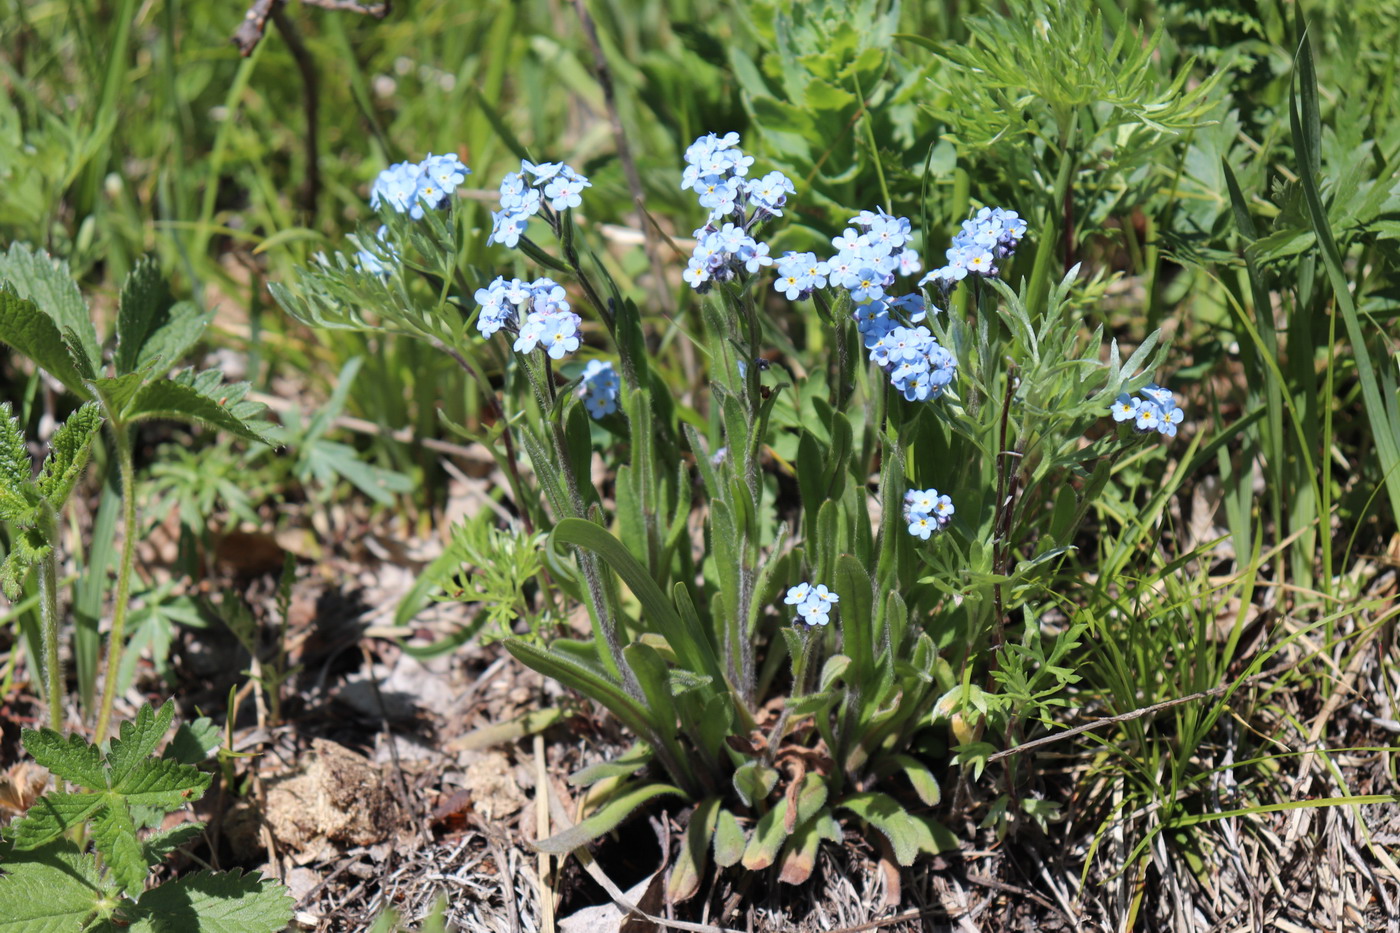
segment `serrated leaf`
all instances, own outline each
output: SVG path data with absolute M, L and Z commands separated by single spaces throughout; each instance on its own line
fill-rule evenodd
M 0 406 L 0 490 L 19 489 L 32 481 L 32 465 L 22 427 L 14 415 L 10 403 L 4 401 Z
M 143 760 L 120 781 L 113 780 L 113 792 L 122 795 L 130 805 L 161 808 L 172 810 L 201 797 L 211 781 L 211 775 L 201 772 L 196 768 L 168 758 L 149 758 Z
M 163 753 L 162 757 L 172 759 L 187 765 L 194 765 L 206 760 L 213 751 L 222 743 L 223 731 L 208 717 L 200 717 L 192 722 L 183 723 L 179 725 Z
M 63 780 L 80 785 L 90 790 L 98 791 L 107 789 L 106 774 L 100 749 L 89 742 L 80 734 L 72 734 L 65 740 L 61 734 L 49 728 L 38 730 L 26 729 L 21 732 L 22 745 L 36 762 Z
M 132 912 L 134 921 L 125 929 L 131 933 L 280 933 L 291 921 L 293 914 L 293 900 L 284 886 L 255 872 L 246 875 L 236 870 L 227 873 L 203 871 L 165 883 L 142 894 Z
M 80 929 L 84 921 L 93 914 L 98 900 L 103 894 L 100 884 L 100 872 L 95 858 L 80 851 L 76 844 L 63 840 L 27 853 L 22 857 L 9 859 L 0 866 L 5 873 L 0 878 L 0 933 L 71 933 Z
M 0 255 L 0 280 L 11 286 L 19 297 L 29 299 L 55 326 L 55 333 L 72 332 L 75 354 L 85 358 L 87 365 L 76 368 L 91 370 L 100 365 L 101 355 L 98 338 L 87 307 L 65 262 L 53 258 L 24 244 L 12 243 L 7 253 Z
M 90 823 L 93 842 L 111 876 L 125 893 L 138 894 L 144 886 L 148 868 L 143 849 L 136 835 L 137 829 L 125 807 L 118 805 L 109 805 L 101 810 Z
M 534 843 L 535 849 L 552 854 L 563 855 L 611 831 L 640 806 L 659 796 L 668 795 L 685 796 L 683 791 L 671 785 L 653 783 L 640 785 L 616 796 L 591 816 L 577 824 L 552 836 Z
M 12 601 L 20 599 L 23 591 L 23 582 L 31 566 L 37 563 L 46 557 L 51 548 L 37 528 L 18 528 L 11 538 L 10 551 L 0 565 L 0 587 Z
M 168 829 L 153 832 L 142 841 L 143 858 L 149 867 L 157 865 L 182 846 L 200 836 L 205 826 L 204 821 L 192 821 L 179 824 Z
M 87 794 L 50 793 L 41 797 L 23 815 L 6 828 L 6 836 L 13 841 L 16 851 L 28 851 L 49 844 L 72 828 L 81 824 L 106 805 L 106 797 L 100 794 Z
M 117 344 L 114 362 L 117 374 L 137 373 L 161 363 L 168 367 L 173 366 L 201 335 L 212 316 L 191 302 L 174 302 L 157 262 L 150 256 L 144 258 L 132 269 L 123 285 L 116 328 Z
M 145 383 L 133 396 L 122 413 L 123 420 L 132 421 L 165 418 L 192 423 L 227 431 L 245 440 L 266 443 L 263 433 L 266 426 L 244 420 L 228 408 L 220 405 L 216 399 L 203 394 L 190 384 L 175 379 L 161 380 Z
M 87 402 L 72 413 L 57 430 L 50 442 L 50 451 L 44 462 L 37 480 L 38 491 L 55 511 L 62 508 L 87 465 L 92 442 L 103 421 L 101 411 L 95 403 Z
M 89 394 L 59 330 L 52 320 L 41 311 L 35 303 L 18 295 L 8 284 L 0 289 L 0 341 L 11 346 L 50 374 L 76 395 L 88 399 Z
M 153 753 L 172 721 L 174 712 L 173 701 L 168 699 L 157 712 L 148 704 L 143 704 L 138 710 L 134 721 L 128 720 L 121 723 L 118 737 L 112 739 L 106 759 L 111 770 L 110 787 L 120 787 L 134 769 Z

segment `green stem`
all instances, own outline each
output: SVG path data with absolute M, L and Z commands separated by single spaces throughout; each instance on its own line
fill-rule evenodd
M 61 732 L 64 723 L 63 704 L 63 675 L 59 649 L 58 629 L 59 623 L 57 567 L 57 529 L 52 513 L 45 515 L 43 523 L 45 536 L 49 544 L 49 551 L 39 563 L 38 574 L 42 639 L 43 665 L 49 712 L 49 726 Z
M 100 709 L 93 740 L 99 744 L 106 738 L 117 687 L 118 673 L 124 642 L 124 633 L 134 561 L 134 544 L 137 532 L 134 487 L 134 468 L 129 427 L 111 416 L 108 411 L 115 438 L 116 456 L 120 473 L 122 501 L 122 527 L 123 541 L 117 580 L 112 626 L 108 642 L 107 663 Z

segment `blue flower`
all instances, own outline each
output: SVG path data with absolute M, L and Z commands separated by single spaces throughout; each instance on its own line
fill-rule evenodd
M 807 600 L 812 588 L 811 584 L 807 582 L 801 582 L 796 585 L 789 588 L 786 593 L 785 604 L 792 605 L 799 605 Z
M 1172 392 L 1154 383 L 1143 387 L 1139 392 L 1142 398 L 1134 398 L 1125 393 L 1119 395 L 1109 411 L 1116 422 L 1132 422 L 1135 429 L 1140 433 L 1156 432 L 1168 437 L 1175 437 L 1178 426 L 1184 420 L 1184 412 L 1176 404 Z
M 918 284 L 933 286 L 946 297 L 953 287 L 969 275 L 990 278 L 1000 273 L 996 261 L 1012 255 L 1026 231 L 1025 225 L 1016 212 L 995 208 L 983 207 L 971 218 L 963 222 L 945 255 L 947 264 L 928 273 Z
M 826 283 L 827 264 L 818 259 L 814 253 L 789 251 L 777 261 L 775 267 L 778 276 L 774 283 L 775 289 L 786 296 L 789 300 L 799 300 L 807 297 L 817 288 L 824 287 Z
M 506 173 L 499 186 L 500 211 L 492 213 L 492 231 L 487 240 L 488 245 L 498 243 L 514 249 L 527 228 L 529 218 L 543 212 L 546 220 L 557 233 L 559 228 L 558 213 L 581 206 L 583 189 L 591 187 L 591 182 L 563 162 L 535 164 L 523 159 L 519 172 Z
M 370 206 L 376 210 L 384 203 L 400 213 L 408 213 L 413 219 L 421 219 L 425 209 L 437 209 L 445 206 L 456 187 L 463 183 L 470 170 L 457 156 L 449 154 L 435 156 L 430 153 L 419 163 L 401 162 L 393 165 L 379 173 L 371 187 Z
M 1138 411 L 1142 403 L 1140 399 L 1133 398 L 1125 393 L 1119 395 L 1112 407 L 1111 412 L 1115 421 L 1122 422 L 1136 419 Z
M 584 368 L 578 390 L 578 396 L 583 399 L 586 410 L 595 420 L 617 411 L 620 383 L 617 374 L 610 362 L 590 360 Z
M 904 496 L 903 516 L 908 525 L 909 533 L 927 541 L 933 533 L 943 530 L 952 520 L 955 509 L 949 496 L 940 494 L 935 488 L 920 490 L 908 490 Z

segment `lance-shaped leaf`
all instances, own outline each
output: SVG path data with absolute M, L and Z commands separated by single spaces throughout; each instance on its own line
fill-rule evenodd
M 891 754 L 882 757 L 872 769 L 873 773 L 882 776 L 899 772 L 903 772 L 910 782 L 915 792 L 923 803 L 929 806 L 936 806 L 941 798 L 941 790 L 936 778 L 927 766 L 912 756 L 905 754 Z
M 697 893 L 707 865 L 711 843 L 721 809 L 719 797 L 711 797 L 703 801 L 691 815 L 680 852 L 672 869 L 667 889 L 667 898 L 674 903 L 684 902 Z
M 779 882 L 795 885 L 805 883 L 813 873 L 818 846 L 824 838 L 837 843 L 842 839 L 839 823 L 833 818 L 829 809 L 823 808 L 809 820 L 796 828 L 785 844 L 779 860 Z
M 640 737 L 651 739 L 655 732 L 649 711 L 625 692 L 620 685 L 574 659 L 562 654 L 556 647 L 546 650 L 518 639 L 506 639 L 505 644 L 508 651 L 523 664 L 576 690 L 604 706 L 625 725 Z
M 649 628 L 653 627 L 664 636 L 687 669 L 710 676 L 715 684 L 724 683 L 724 678 L 707 632 L 677 612 L 647 571 L 616 538 L 594 523 L 583 519 L 567 518 L 557 523 L 550 540 L 582 547 L 594 553 L 612 568 L 626 583 L 640 602 Z
M 817 774 L 807 774 L 797 798 L 796 819 L 790 822 L 788 816 L 790 802 L 787 795 L 760 819 L 744 853 L 742 861 L 744 867 L 753 870 L 766 868 L 773 864 L 780 849 L 789 834 L 788 826 L 789 822 L 795 827 L 807 823 L 825 805 L 828 791 L 825 780 Z
M 92 372 L 100 365 L 101 357 L 98 338 L 87 307 L 66 263 L 19 243 L 12 243 L 8 251 L 0 256 L 0 281 L 10 285 L 19 297 L 33 302 L 37 309 L 53 323 L 55 334 L 68 335 L 74 358 L 69 361 L 79 370 Z M 73 388 L 53 370 L 49 371 Z
M 717 865 L 727 868 L 739 863 L 746 848 L 746 838 L 734 814 L 725 808 L 718 814 L 714 837 L 714 854 Z
M 848 810 L 884 834 L 890 842 L 897 862 L 902 866 L 909 867 L 921 850 L 936 843 L 929 824 L 912 816 L 892 798 L 880 792 L 866 792 L 850 795 L 839 802 L 838 808 Z
M 0 340 L 28 358 L 55 378 L 76 395 L 85 398 L 90 397 L 82 377 L 57 326 L 34 302 L 17 294 L 9 284 L 0 288 Z
M 122 287 L 116 330 L 117 343 L 114 361 L 118 375 L 138 372 L 158 365 L 173 366 L 198 339 L 212 316 L 191 302 L 174 302 L 156 260 L 148 256 L 141 259 L 128 275 Z
M 95 403 L 88 402 L 72 413 L 58 429 L 50 442 L 50 449 L 37 480 L 38 491 L 55 511 L 62 508 L 87 465 L 92 443 L 103 421 L 100 409 Z
M 656 783 L 649 783 L 636 786 L 616 795 L 594 814 L 574 826 L 533 844 L 538 850 L 557 855 L 563 855 L 590 842 L 611 831 L 640 806 L 660 796 L 667 795 L 684 796 L 684 792 L 674 786 Z

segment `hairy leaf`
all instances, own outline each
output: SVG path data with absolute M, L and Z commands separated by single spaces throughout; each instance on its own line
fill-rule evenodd
M 265 437 L 266 425 L 247 421 L 231 406 L 219 402 L 228 396 L 210 397 L 199 390 L 191 378 L 182 379 L 178 373 L 173 379 L 155 381 L 143 385 L 132 397 L 123 413 L 123 418 L 130 421 L 165 418 L 197 424 L 226 431 L 248 441 L 267 442 Z
M 611 831 L 640 806 L 659 796 L 668 795 L 684 796 L 684 792 L 674 786 L 656 783 L 650 783 L 637 786 L 615 796 L 594 814 L 579 823 L 548 838 L 536 842 L 535 847 L 541 851 L 553 854 L 563 855 Z
M 79 930 L 85 920 L 93 914 L 97 902 L 103 895 L 99 869 L 95 858 L 82 852 L 73 843 L 63 840 L 25 854 L 23 858 L 10 858 L 0 866 L 4 872 L 0 877 L 0 933 L 68 933 Z
M 168 829 L 153 832 L 141 842 L 144 861 L 150 866 L 157 865 L 182 846 L 200 836 L 206 825 L 201 821 L 192 821 L 179 824 Z
M 154 807 L 173 810 L 201 797 L 211 781 L 211 775 L 201 772 L 196 768 L 168 758 L 144 758 L 121 781 L 113 780 L 113 792 L 121 795 L 133 806 Z
M 108 766 L 112 769 L 111 786 L 120 786 L 137 766 L 154 751 L 173 719 L 174 709 L 173 700 L 168 700 L 156 711 L 146 703 L 141 706 L 134 721 L 125 721 L 121 723 L 118 736 L 111 741 L 110 749 L 106 757 Z
M 839 802 L 838 808 L 846 809 L 879 830 L 889 839 L 898 863 L 905 867 L 912 865 L 924 843 L 928 841 L 930 829 L 927 825 L 915 819 L 890 796 L 876 792 L 867 792 L 850 795 Z
M 229 872 L 203 871 L 165 883 L 142 894 L 133 912 L 137 918 L 125 929 L 130 933 L 279 933 L 290 923 L 293 913 L 293 900 L 282 885 L 255 872 L 246 874 L 236 871 Z
M 71 333 L 75 355 L 84 358 L 85 366 L 80 364 L 77 368 L 92 371 L 101 364 L 101 355 L 98 338 L 87 308 L 66 263 L 20 243 L 12 243 L 7 253 L 0 255 L 0 281 L 12 286 L 18 296 L 30 300 L 55 326 L 55 333 Z
M 0 288 L 0 341 L 8 344 L 49 373 L 71 391 L 84 399 L 90 396 L 57 326 L 30 300 L 20 297 L 9 285 Z
M 42 797 L 6 829 L 6 836 L 12 840 L 17 851 L 28 851 L 48 844 L 91 817 L 106 804 L 105 796 L 97 794 L 48 793 Z
M 700 803 L 692 814 L 686 829 L 684 841 L 671 873 L 667 889 L 667 896 L 670 901 L 676 903 L 685 901 L 697 893 L 707 865 L 711 843 L 720 811 L 720 797 L 710 797 Z
M 63 780 L 79 785 L 90 790 L 104 790 L 108 787 L 100 748 L 88 742 L 81 734 L 72 734 L 65 740 L 61 734 L 49 728 L 38 730 L 24 729 L 21 735 L 23 747 L 38 763 Z
M 156 260 L 148 256 L 141 259 L 128 275 L 123 285 L 116 328 L 117 344 L 114 362 L 118 375 L 138 372 L 159 363 L 172 367 L 199 337 L 212 316 L 190 302 L 174 302 Z
M 37 481 L 38 490 L 52 508 L 57 511 L 62 508 L 87 465 L 92 442 L 103 421 L 100 407 L 89 401 L 73 412 L 57 430 L 50 442 L 50 451 L 44 462 Z
M 0 406 L 0 495 L 7 495 L 28 485 L 32 480 L 32 465 L 22 427 L 14 416 L 11 405 L 4 401 Z M 0 511 L 0 518 L 9 519 L 8 515 Z
M 106 806 L 93 817 L 91 824 L 92 840 L 107 869 L 122 891 L 129 894 L 138 894 L 144 886 L 148 866 L 142 846 L 136 835 L 137 829 L 126 807 L 118 805 Z
M 743 856 L 746 845 L 745 836 L 734 814 L 725 808 L 718 815 L 714 837 L 714 854 L 717 865 L 727 868 L 737 864 Z

